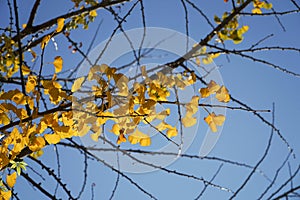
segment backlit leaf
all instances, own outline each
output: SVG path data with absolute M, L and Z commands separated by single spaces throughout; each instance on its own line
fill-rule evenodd
M 63 60 L 61 56 L 56 56 L 54 60 L 53 64 L 55 68 L 55 73 L 57 73 L 61 71 L 63 66 Z
M 72 86 L 71 92 L 75 92 L 81 88 L 83 81 L 84 83 L 85 77 L 81 77 L 75 80 L 73 85 Z
M 224 86 L 222 86 L 216 93 L 216 97 L 218 100 L 218 101 L 227 103 L 228 102 L 230 101 L 230 96 L 226 87 Z
M 56 31 L 57 33 L 61 32 L 64 26 L 64 23 L 65 19 L 63 18 L 58 18 L 57 21 L 57 26 Z
M 46 141 L 50 144 L 56 144 L 61 141 L 59 140 L 61 139 L 59 135 L 57 134 L 45 134 L 44 137 Z
M 13 174 L 7 175 L 6 179 L 7 185 L 11 188 L 15 185 L 17 176 L 17 173 L 15 172 L 11 173 Z
M 50 35 L 47 35 L 43 37 L 41 44 L 41 49 L 44 49 L 45 47 L 48 43 L 51 37 Z
M 213 113 L 209 114 L 208 116 L 204 118 L 205 121 L 209 126 L 212 131 L 213 132 L 217 132 L 217 126 L 222 126 L 225 120 L 225 116 L 223 115 L 215 115 L 214 111 Z

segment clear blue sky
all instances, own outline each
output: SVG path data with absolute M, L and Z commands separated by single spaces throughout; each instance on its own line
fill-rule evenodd
M 230 63 L 225 55 L 222 55 L 214 61 L 219 68 L 225 85 L 233 96 L 255 109 L 271 109 L 274 101 L 276 110 L 275 124 L 279 129 L 294 150 L 295 155 L 300 155 L 300 134 L 299 130 L 300 116 L 300 97 L 299 93 L 300 79 L 278 71 L 270 67 L 235 56 L 229 56 Z M 264 124 L 250 112 L 234 110 L 227 110 L 226 119 L 220 139 L 209 155 L 254 165 L 263 154 L 271 131 L 270 127 Z M 245 25 L 249 25 L 250 29 L 245 35 L 245 39 L 240 45 L 233 45 L 230 41 L 226 42 L 226 48 L 248 48 L 254 43 L 270 34 L 275 35 L 264 42 L 260 46 L 279 46 L 300 48 L 299 29 L 300 14 L 287 15 L 279 18 L 286 29 L 285 33 L 274 16 L 270 17 L 242 17 L 241 22 Z M 194 199 L 202 189 L 203 183 L 190 179 L 158 171 L 150 173 L 134 174 L 126 174 L 159 199 Z M 168 0 L 144 1 L 147 26 L 166 28 L 185 33 L 184 11 L 180 1 Z M 109 169 L 100 164 L 90 162 L 89 166 L 87 187 L 82 199 L 91 199 L 91 184 L 95 182 L 95 199 L 108 199 L 113 189 L 117 175 Z M 81 187 L 83 172 L 83 156 L 75 157 L 78 153 L 59 146 L 62 170 L 61 175 L 71 190 L 77 194 Z M 87 49 L 89 43 L 98 24 L 103 20 L 101 27 L 94 46 L 107 39 L 116 25 L 111 15 L 106 11 L 98 11 L 98 17 L 94 23 L 90 25 L 88 32 L 77 30 L 71 33 L 72 38 L 83 43 L 83 50 Z M 210 180 L 222 162 L 183 158 L 179 158 L 170 168 Z M 276 171 L 282 163 L 288 153 L 286 146 L 275 133 L 274 135 L 270 151 L 266 159 L 259 167 L 266 175 L 272 179 Z M 225 163 L 214 183 L 236 190 L 252 170 Z M 57 52 L 51 42 L 46 50 L 45 60 L 52 61 L 55 56 L 60 55 L 64 58 L 65 69 L 72 69 L 81 59 L 80 54 L 72 54 L 66 39 L 60 36 L 55 38 L 59 46 Z M 299 60 L 300 54 L 295 52 L 289 53 L 280 51 L 256 53 L 257 56 L 268 60 L 292 71 L 300 73 Z M 67 12 L 72 4 L 67 1 L 52 0 L 54 1 L 42 1 L 41 6 L 38 11 L 36 23 L 43 22 L 47 19 Z M 189 31 L 192 38 L 197 41 L 204 37 L 211 29 L 207 23 L 189 5 Z M 256 199 L 263 190 L 268 186 L 269 182 L 258 173 L 255 173 L 245 188 L 236 199 Z M 121 177 L 114 199 L 149 199 L 145 195 Z M 220 16 L 225 10 L 229 11 L 229 6 L 220 0 L 198 3 L 211 20 L 215 14 Z M 24 182 L 19 180 L 15 188 L 23 199 L 46 199 L 44 196 L 35 191 Z M 186 153 L 198 155 L 200 146 L 207 128 L 206 124 L 201 121 L 198 135 Z M 142 27 L 140 9 L 136 8 L 123 26 L 125 30 Z M 209 187 L 202 199 L 226 199 L 230 197 L 230 193 Z M 20 11 L 21 23 L 26 23 L 29 11 L 34 1 L 18 1 Z M 48 165 L 56 167 L 55 154 L 52 147 L 47 147 L 45 154 L 42 158 Z M 6 1 L 0 0 L 0 27 L 4 26 L 8 19 Z M 295 8 L 289 1 L 284 2 L 277 0 L 272 2 L 276 11 L 283 11 Z M 281 182 L 289 177 L 287 164 L 279 174 L 277 189 Z M 291 169 L 295 170 L 299 164 L 299 157 L 290 159 Z M 264 113 L 264 117 L 271 122 L 271 113 Z M 48 74 L 53 72 L 52 66 L 49 65 Z M 54 180 L 47 183 L 55 188 Z M 299 178 L 294 182 L 295 186 L 300 183 Z M 40 177 L 33 175 L 38 180 L 42 181 Z M 122 9 L 122 14 L 126 13 L 126 9 Z M 271 190 L 266 196 L 268 196 L 275 190 Z M 229 106 L 237 105 L 229 102 Z

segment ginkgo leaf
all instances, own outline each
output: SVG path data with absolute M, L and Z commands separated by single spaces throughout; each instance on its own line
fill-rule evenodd
M 115 134 L 115 135 L 119 135 L 120 133 L 120 128 L 119 124 L 115 124 L 111 127 L 113 128 L 109 131 L 111 132 Z
M 37 84 L 37 77 L 32 75 L 31 75 L 27 77 L 29 78 L 28 79 L 25 87 L 27 93 L 28 93 L 32 92 L 35 88 L 35 87 Z
M 135 144 L 140 143 L 141 146 L 149 146 L 151 143 L 151 139 L 148 135 L 143 133 L 137 129 L 133 132 L 133 133 L 128 136 L 128 139 L 131 144 Z
M 12 195 L 12 191 L 11 190 L 5 191 L 0 190 L 0 192 L 1 200 L 10 200 Z
M 228 102 L 230 101 L 230 96 L 228 92 L 229 92 L 225 86 L 223 86 L 216 92 L 216 96 L 215 96 L 218 101 L 227 103 Z
M 57 21 L 57 26 L 56 31 L 57 33 L 61 32 L 64 26 L 64 23 L 65 19 L 63 18 L 58 18 Z
M 168 132 L 166 133 L 169 138 L 177 136 L 178 132 L 176 128 L 170 128 L 166 131 Z
M 185 127 L 189 127 L 193 126 L 197 123 L 197 119 L 195 117 L 187 116 L 186 114 L 186 116 L 182 118 L 182 123 L 184 126 Z
M 97 15 L 97 14 L 96 10 L 93 10 L 89 12 L 89 15 L 92 17 L 96 17 Z
M 47 35 L 43 37 L 41 44 L 41 49 L 44 49 L 45 47 L 48 43 L 51 37 L 50 35 Z
M 46 141 L 50 144 L 56 144 L 61 141 L 59 140 L 61 139 L 59 135 L 57 134 L 45 134 L 44 137 Z
M 198 108 L 199 96 L 193 96 L 190 102 L 186 104 L 185 109 L 186 107 L 187 112 L 191 112 L 189 113 L 194 114 L 198 111 Z
M 15 185 L 17 177 L 17 173 L 15 172 L 11 173 L 13 174 L 7 175 L 6 180 L 7 185 L 11 188 Z
M 73 85 L 72 86 L 71 92 L 75 92 L 79 90 L 81 88 L 83 81 L 84 83 L 85 77 L 81 77 L 75 80 Z
M 63 60 L 61 56 L 56 56 L 54 60 L 53 64 L 55 68 L 55 73 L 57 73 L 61 71 L 63 66 Z
M 31 72 L 29 68 L 25 65 L 22 65 L 22 73 L 23 75 L 27 75 Z
M 28 146 L 30 150 L 34 152 L 39 150 L 43 148 L 45 145 L 45 141 L 43 137 L 37 137 L 35 138 L 34 138 L 32 143 Z
M 122 133 L 118 136 L 117 143 L 119 146 L 122 142 L 126 142 L 127 140 L 123 133 Z
M 255 14 L 262 14 L 262 12 L 260 8 L 254 8 L 253 10 L 252 8 L 252 13 Z
M 139 142 L 141 146 L 150 146 L 151 145 L 151 141 L 150 137 L 146 137 L 148 138 L 142 138 Z
M 98 141 L 100 134 L 101 136 L 101 131 L 98 131 L 90 135 L 91 139 L 96 142 Z
M 225 120 L 225 116 L 223 115 L 215 115 L 214 111 L 213 113 L 209 114 L 208 116 L 204 118 L 205 121 L 209 126 L 212 131 L 213 132 L 217 132 L 217 126 L 222 126 Z
M 5 113 L 0 113 L 0 124 L 6 125 L 10 123 L 10 119 L 8 117 Z
M 26 96 L 21 92 L 19 92 L 15 94 L 12 98 L 13 101 L 17 104 L 21 105 L 25 105 L 26 103 Z
M 220 85 L 218 85 L 215 81 L 211 80 L 209 84 L 208 84 L 206 88 L 201 88 L 199 91 L 201 95 L 202 98 L 205 98 L 209 96 L 214 93 L 220 89 Z

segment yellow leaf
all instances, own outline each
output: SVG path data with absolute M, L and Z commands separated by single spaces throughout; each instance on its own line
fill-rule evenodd
M 58 18 L 57 21 L 57 26 L 56 31 L 57 33 L 61 32 L 64 26 L 64 23 L 65 19 L 63 18 Z
M 28 24 L 23 23 L 25 24 L 22 24 L 22 28 L 25 29 L 27 25 Z
M 84 83 L 85 77 L 81 77 L 77 79 L 76 79 L 73 85 L 72 86 L 71 92 L 75 92 L 81 88 L 83 81 Z
M 177 136 L 178 132 L 176 128 L 172 128 L 168 129 L 167 133 L 166 133 L 169 138 Z
M 36 137 L 36 139 L 35 137 L 29 146 L 29 149 L 34 152 L 37 151 L 41 150 L 45 145 L 45 141 L 43 137 Z
M 126 138 L 122 132 L 118 137 L 117 142 L 118 146 L 119 145 L 123 142 L 126 142 L 127 141 Z
M 190 116 L 186 115 L 186 116 L 182 118 L 182 123 L 184 126 L 185 127 L 190 127 L 195 125 L 197 121 L 195 117 Z
M 30 70 L 26 65 L 22 65 L 22 71 L 23 75 L 28 75 L 31 71 Z
M 150 137 L 146 137 L 148 138 L 142 138 L 139 143 L 140 143 L 141 146 L 150 146 L 151 145 L 151 141 Z
M 272 8 L 273 7 L 272 3 L 264 3 L 263 8 L 267 9 L 268 10 Z
M 44 49 L 45 47 L 48 43 L 51 37 L 50 35 L 47 35 L 43 37 L 41 44 L 41 49 Z
M 63 66 L 63 60 L 61 56 L 56 56 L 54 60 L 53 64 L 55 68 L 55 73 L 57 73 L 61 71 Z
M 91 139 L 96 142 L 98 141 L 100 134 L 101 136 L 101 131 L 98 131 L 90 135 Z
M 97 14 L 96 10 L 93 10 L 89 12 L 89 15 L 92 17 L 96 17 L 97 15 Z
M 6 125 L 10 123 L 10 119 L 8 117 L 5 113 L 0 113 L 0 124 Z
M 82 137 L 88 133 L 91 128 L 91 127 L 86 124 L 84 124 L 78 128 L 78 131 L 77 136 Z
M 216 96 L 215 96 L 218 100 L 218 101 L 227 103 L 228 102 L 230 101 L 230 96 L 228 92 L 229 92 L 225 86 L 223 86 L 216 92 Z
M 57 134 L 45 134 L 44 137 L 46 141 L 50 144 L 56 144 L 61 141 L 59 140 L 61 139 L 59 135 Z
M 214 111 L 213 113 L 209 114 L 205 119 L 204 117 L 205 122 L 210 126 L 210 128 L 213 132 L 217 132 L 217 126 L 222 126 L 225 120 L 225 116 L 223 115 L 215 115 Z
M 199 96 L 193 96 L 190 102 L 186 104 L 185 109 L 186 107 L 187 112 L 191 112 L 189 113 L 194 114 L 198 111 L 198 108 Z
M 0 194 L 1 200 L 10 200 L 12 193 L 10 190 L 6 191 L 4 191 L 0 190 Z
M 13 174 L 7 175 L 6 179 L 7 185 L 11 188 L 15 185 L 17 176 L 17 173 L 15 172 L 11 173 Z
M 120 133 L 120 128 L 119 124 L 115 124 L 112 126 L 112 130 L 109 131 L 113 133 L 116 135 L 119 135 Z
M 26 92 L 29 93 L 33 91 L 34 91 L 35 87 L 37 84 L 37 77 L 32 75 L 31 75 L 29 76 L 28 77 L 28 78 L 25 89 L 26 89 Z
M 24 94 L 20 92 L 18 93 L 16 93 L 12 98 L 13 101 L 17 104 L 21 105 L 25 105 L 26 103 L 26 99 Z
M 253 10 L 252 8 L 252 13 L 255 14 L 262 14 L 262 11 L 258 8 L 254 8 Z
M 151 143 L 151 138 L 147 135 L 143 133 L 137 129 L 133 132 L 133 133 L 129 135 L 128 139 L 131 144 L 135 144 L 140 143 L 141 146 L 149 146 Z
M 208 97 L 209 96 L 214 93 L 220 89 L 220 85 L 216 84 L 216 82 L 212 80 L 211 80 L 209 84 L 208 84 L 206 88 L 201 88 L 199 92 L 201 93 L 201 97 L 204 98 Z
M 203 64 L 209 64 L 214 61 L 213 60 L 209 55 L 207 57 L 203 58 L 202 59 Z

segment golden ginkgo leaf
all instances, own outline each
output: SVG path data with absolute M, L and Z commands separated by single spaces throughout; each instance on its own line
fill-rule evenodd
M 11 173 L 13 174 L 7 175 L 6 179 L 7 185 L 11 188 L 15 185 L 17 177 L 17 173 L 15 172 Z
M 143 133 L 137 129 L 133 132 L 133 133 L 128 136 L 128 139 L 131 144 L 135 144 L 140 143 L 141 146 L 149 146 L 151 143 L 151 139 L 148 135 Z
M 57 134 L 45 134 L 44 137 L 46 141 L 50 144 L 56 144 L 61 141 L 59 140 L 61 139 L 59 135 Z
M 122 133 L 118 136 L 117 143 L 119 146 L 122 142 L 126 142 L 127 140 L 123 133 Z
M 64 23 L 65 19 L 63 18 L 58 18 L 57 21 L 57 26 L 56 31 L 57 33 L 61 32 L 64 26 Z
M 208 84 L 206 88 L 201 88 L 199 92 L 200 92 L 202 98 L 205 98 L 216 92 L 220 89 L 220 85 L 218 85 L 215 81 L 211 80 L 209 84 Z
M 75 80 L 73 85 L 72 86 L 71 92 L 75 92 L 79 90 L 81 87 L 85 79 L 85 77 L 81 77 Z
M 61 56 L 56 56 L 54 60 L 53 64 L 55 68 L 55 73 L 57 73 L 61 71 L 63 66 L 63 60 Z
M 168 133 L 166 133 L 169 138 L 177 136 L 178 132 L 176 128 L 174 127 L 170 128 L 169 128 L 167 132 Z
M 222 126 L 225 120 L 225 116 L 220 114 L 221 115 L 215 115 L 214 111 L 213 113 L 209 114 L 208 116 L 204 118 L 205 122 L 209 125 L 210 129 L 214 132 L 217 132 L 217 126 Z
M 216 96 L 215 96 L 218 101 L 227 103 L 228 102 L 230 101 L 230 97 L 229 92 L 225 86 L 223 86 L 216 92 Z
M 182 123 L 184 127 L 189 127 L 194 126 L 197 122 L 196 118 L 191 116 L 186 115 L 186 116 L 182 118 Z
M 41 49 L 44 49 L 45 47 L 48 43 L 51 37 L 50 35 L 47 35 L 43 37 L 41 44 Z

